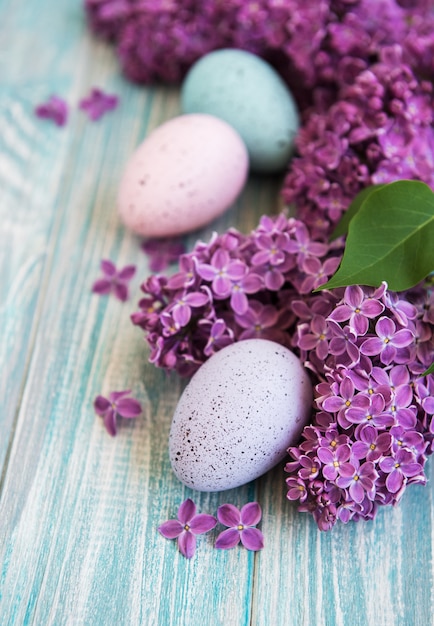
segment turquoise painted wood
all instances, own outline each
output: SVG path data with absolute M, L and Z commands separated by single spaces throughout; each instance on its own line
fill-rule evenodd
M 150 273 L 138 239 L 123 229 L 114 210 L 117 187 L 125 160 L 147 132 L 179 111 L 177 89 L 136 87 L 121 78 L 113 51 L 89 35 L 78 0 L 0 0 L 0 582 L 0 624 L 10 626 L 116 625 L 173 626 L 424 625 L 434 623 L 433 589 L 434 509 L 431 485 L 409 489 L 398 509 L 381 511 L 373 523 L 342 525 L 326 535 L 319 532 L 312 520 L 286 501 L 282 466 L 250 485 L 222 494 L 199 494 L 182 487 L 171 473 L 167 450 L 169 424 L 184 383 L 148 365 L 148 351 L 139 331 L 128 321 L 139 295 L 139 282 Z M 158 524 L 175 515 L 179 503 L 191 495 L 201 511 L 214 512 L 225 500 L 240 505 L 256 498 L 262 505 L 266 548 L 257 555 L 240 549 L 220 553 L 213 549 L 214 533 L 200 537 L 196 557 L 189 562 L 177 553 L 175 543 L 163 539 L 156 531 Z M 279 179 L 251 179 L 241 198 L 227 214 L 201 232 L 185 238 L 188 245 L 233 225 L 247 231 L 256 226 L 260 213 L 277 213 Z M 91 408 L 94 395 L 131 386 L 145 408 L 142 417 L 122 424 L 117 438 L 110 438 Z M 103 256 L 119 264 L 136 263 L 139 269 L 130 301 L 125 304 L 89 293 Z M 75 106 L 94 84 L 121 96 L 120 108 L 92 125 Z M 62 130 L 33 117 L 33 106 L 53 93 L 64 96 L 72 106 L 69 124 Z M 432 460 L 429 467 L 431 482 L 434 472 Z

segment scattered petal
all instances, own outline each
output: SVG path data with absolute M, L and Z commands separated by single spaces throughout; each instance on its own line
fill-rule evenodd
M 215 547 L 218 549 L 230 549 L 234 547 L 239 544 L 240 538 L 240 533 L 234 528 L 229 528 L 229 529 L 222 531 L 218 536 L 216 540 Z
M 196 539 L 195 535 L 191 532 L 182 532 L 178 539 L 178 547 L 180 551 L 185 557 L 189 559 L 193 557 L 196 547 Z
M 192 558 L 195 552 L 196 546 L 196 536 L 207 532 L 215 527 L 217 521 L 215 517 L 207 514 L 196 514 L 196 505 L 189 497 L 178 507 L 178 519 L 169 521 L 162 524 L 158 529 L 163 536 L 170 539 L 177 538 L 179 551 L 187 558 Z
M 166 538 L 171 539 L 177 538 L 183 531 L 183 525 L 177 520 L 168 520 L 158 527 L 158 531 Z
M 240 512 L 238 508 L 231 504 L 223 504 L 218 508 L 217 515 L 219 522 L 229 527 L 237 526 L 240 522 L 241 516 Z
M 192 519 L 196 514 L 196 506 L 194 502 L 189 498 L 183 502 L 180 506 L 178 510 L 178 518 L 182 524 L 189 524 Z
M 253 527 L 260 521 L 262 514 L 260 506 L 257 502 L 252 502 L 243 506 L 241 510 L 231 504 L 225 504 L 220 506 L 217 512 L 218 520 L 223 524 L 230 527 L 226 530 L 221 532 L 216 541 L 215 547 L 219 549 L 229 549 L 235 547 L 240 541 L 245 548 L 256 551 L 262 549 L 264 545 L 263 536 L 260 530 Z
M 60 127 L 66 124 L 68 116 L 68 106 L 65 100 L 55 95 L 52 95 L 47 102 L 41 104 L 35 107 L 35 113 L 37 117 L 53 121 L 56 125 Z
M 100 88 L 93 88 L 89 96 L 80 100 L 79 104 L 79 108 L 87 114 L 90 120 L 95 121 L 101 118 L 107 112 L 117 107 L 119 100 L 118 96 L 104 93 Z
M 138 416 L 142 411 L 141 404 L 134 398 L 126 398 L 130 390 L 119 391 L 111 392 L 108 398 L 100 395 L 96 396 L 94 403 L 94 408 L 96 413 L 103 418 L 104 424 L 106 429 L 111 436 L 115 436 L 117 432 L 117 425 L 116 420 L 118 416 L 126 418 L 133 418 Z
M 241 542 L 247 550 L 257 551 L 263 549 L 264 543 L 262 532 L 258 528 L 248 528 L 243 529 L 245 530 L 240 534 Z
M 116 298 L 123 302 L 128 299 L 128 284 L 136 272 L 136 266 L 132 265 L 127 266 L 118 271 L 112 261 L 105 259 L 100 264 L 104 277 L 95 281 L 92 287 L 92 292 L 101 295 L 114 294 Z

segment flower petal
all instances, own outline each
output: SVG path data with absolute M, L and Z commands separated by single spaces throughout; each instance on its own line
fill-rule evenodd
M 189 498 L 184 501 L 180 506 L 178 510 L 178 518 L 182 525 L 188 524 L 196 514 L 196 506 L 194 502 Z
M 217 275 L 213 280 L 212 284 L 212 288 L 214 292 L 217 296 L 223 297 L 227 297 L 231 291 L 232 282 L 226 277 L 224 276 Z
M 251 294 L 257 292 L 262 287 L 263 281 L 261 277 L 257 274 L 252 273 L 247 275 L 241 282 L 243 290 L 247 293 Z
M 217 521 L 215 517 L 211 515 L 207 514 L 198 514 L 193 517 L 189 525 L 191 531 L 196 535 L 208 532 L 216 526 Z
M 386 486 L 389 491 L 393 494 L 398 492 L 402 485 L 404 478 L 401 472 L 397 470 L 393 470 L 386 478 Z
M 111 290 L 112 285 L 110 281 L 104 278 L 105 279 L 100 279 L 94 282 L 93 286 L 92 287 L 92 292 L 100 295 L 104 295 L 108 294 Z
M 370 356 L 375 356 L 381 353 L 385 346 L 383 340 L 377 337 L 373 337 L 365 340 L 362 344 L 360 348 L 360 352 L 365 355 Z
M 360 484 L 360 480 L 357 480 L 352 482 L 349 487 L 349 491 L 350 495 L 356 503 L 361 503 L 363 500 L 365 496 L 365 492 L 362 485 Z
M 118 274 L 118 278 L 123 281 L 129 281 L 134 275 L 136 271 L 136 266 L 134 265 L 127 265 L 129 266 L 125 266 L 122 270 L 120 270 Z
M 231 295 L 230 304 L 236 314 L 243 315 L 248 309 L 248 301 L 247 297 L 243 291 L 239 290 L 234 290 Z
M 177 325 L 180 327 L 184 327 L 187 326 L 191 318 L 191 309 L 189 305 L 183 304 L 176 304 L 172 312 L 172 316 L 175 323 Z
M 199 292 L 192 292 L 183 297 L 183 300 L 191 307 L 200 307 L 205 305 L 209 300 L 209 295 L 205 293 Z
M 218 508 L 217 513 L 217 517 L 219 522 L 229 527 L 234 527 L 238 526 L 241 522 L 241 516 L 240 512 L 238 508 L 231 504 L 223 504 Z
M 264 547 L 264 540 L 262 532 L 256 528 L 245 528 L 241 533 L 241 542 L 247 550 L 257 551 L 260 550 Z
M 116 409 L 119 414 L 120 415 L 125 418 L 134 418 L 138 416 L 142 411 L 141 405 L 138 401 L 133 398 L 124 398 L 119 400 L 116 404 Z
M 111 403 L 117 403 L 117 401 L 121 398 L 130 394 L 131 393 L 131 389 L 126 389 L 128 390 L 114 391 L 109 394 L 109 399 Z
M 95 411 L 98 415 L 103 416 L 110 407 L 111 405 L 110 401 L 106 398 L 100 395 L 97 395 L 94 401 L 94 407 Z
M 101 269 L 102 271 L 107 277 L 111 277 L 115 276 L 116 272 L 116 268 L 112 261 L 111 261 L 107 259 L 103 259 L 100 264 Z
M 128 298 L 128 290 L 127 286 L 123 283 L 115 283 L 113 287 L 113 292 L 116 298 L 123 302 L 125 302 Z
M 179 536 L 183 532 L 184 528 L 182 524 L 177 520 L 172 519 L 165 522 L 161 525 L 157 529 L 164 538 L 173 539 Z
M 262 517 L 262 513 L 260 505 L 256 502 L 250 502 L 243 506 L 241 510 L 241 523 L 246 526 L 253 526 L 259 523 Z
M 218 535 L 215 545 L 216 549 L 230 549 L 234 547 L 239 543 L 240 539 L 240 532 L 234 528 L 229 528 Z
M 187 558 L 192 558 L 195 552 L 196 546 L 196 537 L 190 532 L 184 531 L 178 538 L 178 547 L 181 553 Z
M 110 435 L 114 437 L 115 436 L 117 432 L 116 421 L 116 412 L 111 408 L 105 413 L 104 418 L 104 424 L 107 431 Z
M 215 277 L 217 273 L 216 269 L 212 266 L 208 264 L 201 264 L 197 266 L 197 271 L 201 278 L 208 281 L 212 281 Z

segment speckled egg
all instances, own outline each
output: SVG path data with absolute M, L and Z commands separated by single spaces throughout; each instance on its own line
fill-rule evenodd
M 283 170 L 287 164 L 293 151 L 295 136 L 299 127 L 299 116 L 293 96 L 279 74 L 264 60 L 246 51 L 231 49 L 225 49 L 212 52 L 204 56 L 192 66 L 185 79 L 181 91 L 181 109 L 186 113 L 202 112 L 214 115 L 224 120 L 236 129 L 243 139 L 248 149 L 251 168 L 259 172 L 277 172 Z
M 214 354 L 194 375 L 180 398 L 172 422 L 169 439 L 169 454 L 174 474 L 188 487 L 201 491 L 222 491 L 242 485 L 265 473 L 285 457 L 287 448 L 297 443 L 303 428 L 310 419 L 313 397 L 312 387 L 306 371 L 297 357 L 288 349 L 272 341 L 260 339 L 249 339 L 231 345 Z
M 148 237 L 162 237 L 178 235 L 195 230 L 210 222 L 231 206 L 244 186 L 248 171 L 248 156 L 246 148 L 238 133 L 224 121 L 210 115 L 196 114 L 176 117 L 154 130 L 136 150 L 127 164 L 121 181 L 118 199 L 119 213 L 126 226 L 138 234 Z

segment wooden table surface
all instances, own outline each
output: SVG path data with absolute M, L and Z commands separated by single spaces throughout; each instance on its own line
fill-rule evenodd
M 428 462 L 429 485 L 410 487 L 398 508 L 381 510 L 374 522 L 341 524 L 329 533 L 320 533 L 312 519 L 286 500 L 283 466 L 247 486 L 224 493 L 200 494 L 183 487 L 171 472 L 167 447 L 169 425 L 184 383 L 147 363 L 148 349 L 139 330 L 128 319 L 139 297 L 139 283 L 149 274 L 148 261 L 139 248 L 139 239 L 122 228 L 115 209 L 117 189 L 125 162 L 137 144 L 156 126 L 180 112 L 176 88 L 147 88 L 131 85 L 121 77 L 113 49 L 89 35 L 79 0 L 0 0 L 0 581 L 0 624 L 45 626 L 178 625 L 192 626 L 297 625 L 425 625 L 433 623 L 433 552 L 434 548 L 433 461 Z M 201 511 L 212 513 L 225 501 L 239 506 L 257 499 L 263 508 L 264 551 L 255 554 L 240 547 L 229 551 L 214 550 L 215 531 L 200 537 L 195 557 L 190 562 L 177 552 L 175 542 L 162 539 L 156 526 L 174 515 L 183 499 L 192 496 Z M 232 225 L 248 233 L 263 213 L 277 213 L 280 179 L 251 178 L 239 201 L 221 219 L 184 240 L 188 247 Z M 117 438 L 110 438 L 91 407 L 96 394 L 131 387 L 145 409 L 138 420 L 123 420 Z M 90 294 L 102 258 L 111 258 L 119 267 L 133 262 L 139 267 L 128 303 Z M 121 96 L 120 107 L 94 124 L 75 105 L 94 85 Z M 34 117 L 33 107 L 55 92 L 72 106 L 68 125 L 62 129 Z

